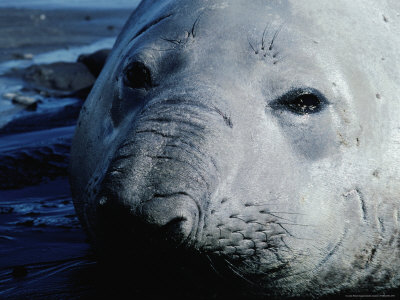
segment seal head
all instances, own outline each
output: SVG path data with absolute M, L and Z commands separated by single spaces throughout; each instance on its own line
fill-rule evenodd
M 133 261 L 153 261 L 157 253 L 191 253 L 187 256 L 174 255 L 184 266 L 200 257 L 225 278 L 237 278 L 250 292 L 278 296 L 317 296 L 352 291 L 377 292 L 399 286 L 400 275 L 399 242 L 399 174 L 400 132 L 398 122 L 400 107 L 398 96 L 400 77 L 399 4 L 389 0 L 385 6 L 371 1 L 228 1 L 148 1 L 141 3 L 126 25 L 82 110 L 72 148 L 71 183 L 77 212 L 97 249 L 114 248 L 118 253 L 128 249 Z

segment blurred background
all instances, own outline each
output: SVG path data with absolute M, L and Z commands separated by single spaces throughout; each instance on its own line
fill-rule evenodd
M 31 0 L 0 0 L 0 299 L 70 299 L 91 297 L 99 291 L 96 262 L 75 214 L 69 188 L 67 168 L 71 141 L 80 109 L 103 66 L 118 34 L 129 16 L 140 1 L 136 0 Z
M 52 9 L 63 8 L 127 8 L 131 8 L 136 6 L 141 0 L 112 0 L 114 1 L 106 0 L 18 0 L 12 1 L 6 0 L 2 0 L 0 3 L 0 7 L 28 8 Z

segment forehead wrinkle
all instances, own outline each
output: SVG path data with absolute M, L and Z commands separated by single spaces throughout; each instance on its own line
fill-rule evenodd
M 171 34 L 168 38 L 168 36 L 161 36 L 160 39 L 164 41 L 172 44 L 178 47 L 174 47 L 174 49 L 182 50 L 181 49 L 181 47 L 186 45 L 189 41 L 190 39 L 194 40 L 197 35 L 197 28 L 201 17 L 204 12 L 203 10 L 198 16 L 193 23 L 190 29 L 188 30 L 181 28 L 177 29 L 176 32 L 177 32 L 173 38 Z M 171 50 L 173 49 L 168 49 Z
M 151 28 L 155 26 L 164 20 L 174 15 L 172 13 L 160 17 L 148 23 L 139 30 L 129 41 L 130 42 L 138 37 Z

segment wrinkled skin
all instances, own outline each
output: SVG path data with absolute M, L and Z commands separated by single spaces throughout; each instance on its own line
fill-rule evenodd
M 317 296 L 348 292 L 384 292 L 399 286 L 400 274 L 399 208 L 400 184 L 399 162 L 400 144 L 400 45 L 400 4 L 396 1 L 259 1 L 178 1 L 149 1 L 143 1 L 131 17 L 118 39 L 106 65 L 82 110 L 72 148 L 71 181 L 77 212 L 92 241 L 99 249 L 132 243 L 138 248 L 156 245 L 159 252 L 171 245 L 208 257 L 217 272 L 223 269 L 248 284 L 250 292 L 278 296 Z

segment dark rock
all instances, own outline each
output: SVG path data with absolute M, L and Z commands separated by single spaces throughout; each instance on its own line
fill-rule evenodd
M 0 207 L 0 214 L 9 214 L 13 212 L 14 210 L 14 208 L 12 207 Z
M 97 77 L 100 73 L 106 61 L 111 49 L 102 49 L 90 54 L 79 55 L 78 62 L 68 63 L 70 62 L 60 62 L 49 64 L 33 65 L 24 69 L 14 69 L 6 75 L 19 78 L 26 80 L 28 84 L 24 89 L 34 92 L 46 97 L 72 97 L 81 99 L 85 99 L 89 93 Z M 35 111 L 36 107 L 34 104 L 28 108 Z
M 26 106 L 26 110 L 31 111 L 36 111 L 38 103 L 39 102 L 34 102 L 36 103 L 33 103 L 29 105 Z
M 23 114 L 15 118 L 0 128 L 0 137 L 9 134 L 19 133 L 26 132 L 30 132 L 38 130 L 42 130 L 52 128 L 75 125 L 80 112 L 81 104 L 82 103 L 78 102 L 77 103 L 64 106 L 63 108 L 58 108 L 51 110 L 42 111 L 31 114 Z
M 69 144 L 57 144 L 44 147 L 40 147 L 29 149 L 23 149 L 26 151 L 15 151 L 5 154 L 0 154 L 1 159 L 0 170 L 0 190 L 21 188 L 25 186 L 38 184 L 42 182 L 60 177 L 64 177 L 68 175 L 67 169 L 69 158 Z
M 27 220 L 16 223 L 16 225 L 21 226 L 29 227 L 33 227 L 34 225 L 34 220 L 32 219 L 28 219 L 30 220 Z
M 32 212 L 34 211 L 24 214 L 24 216 L 29 217 L 36 217 L 42 214 L 38 212 Z
M 54 179 L 68 176 L 68 165 L 71 140 L 73 134 L 74 126 L 61 128 L 7 136 L 0 138 L 0 190 L 5 190 L 21 188 L 30 185 L 34 185 Z M 24 143 L 19 142 L 24 140 Z
M 95 52 L 91 54 L 83 54 L 79 56 L 78 61 L 79 62 L 84 64 L 90 71 L 93 75 L 93 76 L 98 77 L 104 65 L 111 50 L 112 49 L 103 49 Z
M 73 93 L 83 89 L 87 89 L 93 85 L 95 78 L 84 64 L 80 63 L 76 63 L 58 62 L 58 63 L 35 65 L 28 67 L 27 69 L 21 70 L 19 72 L 25 80 L 39 90 L 49 91 L 53 90 Z

